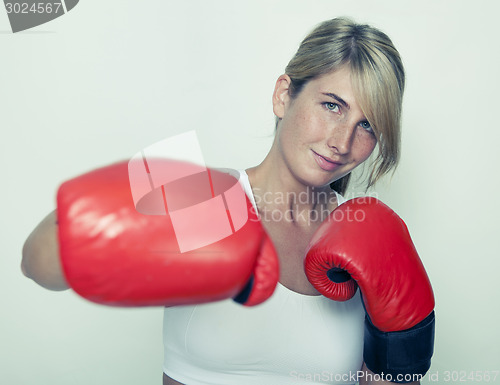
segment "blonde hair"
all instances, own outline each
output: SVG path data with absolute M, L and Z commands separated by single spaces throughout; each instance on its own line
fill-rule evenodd
M 345 65 L 350 68 L 353 87 L 356 99 L 376 135 L 379 151 L 368 178 L 367 188 L 373 185 L 384 175 L 396 167 L 399 159 L 400 148 L 402 99 L 404 91 L 405 79 L 404 68 L 399 54 L 389 37 L 379 30 L 368 25 L 358 24 L 347 18 L 336 18 L 319 24 L 302 42 L 298 50 L 287 66 L 284 72 L 291 78 L 290 97 L 296 97 L 308 81 L 336 70 Z M 330 184 L 337 192 L 344 193 L 348 186 L 350 174 Z

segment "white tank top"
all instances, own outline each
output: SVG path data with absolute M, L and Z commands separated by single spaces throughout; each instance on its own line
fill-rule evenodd
M 361 302 L 359 292 L 347 302 L 334 302 L 322 296 L 301 295 L 279 284 L 272 297 L 262 304 L 254 307 L 243 307 L 230 299 L 208 304 L 165 308 L 163 332 L 164 346 L 164 373 L 185 385 L 232 385 L 353 384 L 357 381 L 356 374 L 361 368 L 362 363 L 364 311 Z M 251 200 L 255 204 L 246 172 L 240 170 L 240 181 Z M 345 200 L 338 194 L 339 205 Z

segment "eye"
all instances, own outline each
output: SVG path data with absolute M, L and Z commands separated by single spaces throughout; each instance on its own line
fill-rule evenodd
M 373 133 L 373 130 L 369 122 L 365 120 L 365 121 L 360 122 L 360 126 L 365 130 L 369 132 Z
M 324 105 L 327 109 L 331 111 L 336 113 L 339 112 L 340 108 L 338 104 L 331 102 L 325 102 Z

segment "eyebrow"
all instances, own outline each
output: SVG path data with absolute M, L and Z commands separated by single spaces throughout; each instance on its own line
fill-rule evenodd
M 329 92 L 327 93 L 323 93 L 323 95 L 328 96 L 334 99 L 346 108 L 349 109 L 350 109 L 350 107 L 348 103 L 340 97 L 333 93 Z

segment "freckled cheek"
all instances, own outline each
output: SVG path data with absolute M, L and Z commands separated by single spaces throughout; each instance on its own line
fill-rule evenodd
M 282 131 L 279 140 L 280 146 L 282 151 L 287 158 L 293 159 L 301 145 L 302 140 L 301 139 L 300 131 L 298 130 L 296 126 L 289 126 L 284 130 Z
M 358 138 L 356 145 L 356 152 L 354 152 L 358 155 L 356 156 L 357 160 L 361 161 L 361 162 L 367 159 L 371 154 L 374 150 L 376 146 L 376 139 L 372 137 L 361 137 L 363 138 Z
M 295 109 L 293 113 L 292 118 L 296 123 L 297 124 L 305 128 L 308 128 L 312 126 L 318 118 L 316 113 L 310 108 L 306 106 L 297 106 L 299 107 Z
M 319 141 L 324 140 L 329 131 L 328 123 L 319 118 L 315 117 L 307 116 L 303 116 L 300 121 L 300 135 L 302 135 L 304 140 L 308 142 L 315 142 Z
M 287 127 L 285 135 L 287 136 L 287 141 L 294 142 L 297 147 L 303 147 L 312 142 L 316 142 L 324 137 L 325 127 L 325 123 L 306 108 L 298 108 L 291 111 L 287 117 L 287 122 L 286 120 Z

